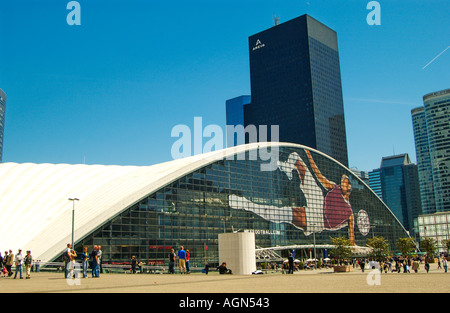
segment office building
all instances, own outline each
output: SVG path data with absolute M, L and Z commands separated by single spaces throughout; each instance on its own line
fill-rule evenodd
M 182 245 L 191 251 L 191 267 L 204 267 L 205 262 L 218 263 L 218 234 L 234 232 L 254 232 L 258 249 L 296 245 L 300 257 L 302 249 L 311 249 L 313 242 L 317 247 L 317 256 L 323 256 L 323 249 L 331 247 L 331 237 L 346 237 L 358 247 L 366 247 L 367 238 L 382 236 L 389 242 L 391 251 L 396 251 L 395 240 L 409 236 L 406 230 L 383 202 L 354 174 L 335 160 L 316 150 L 295 144 L 279 143 L 278 167 L 272 171 L 261 171 L 261 166 L 269 161 L 262 158 L 252 158 L 253 151 L 260 154 L 269 147 L 269 143 L 257 143 L 238 146 L 150 166 L 133 166 L 0 163 L 0 214 L 9 221 L 2 225 L 3 234 L 14 234 L 0 237 L 0 246 L 15 251 L 19 248 L 32 251 L 33 257 L 44 262 L 58 260 L 72 235 L 72 202 L 67 199 L 76 197 L 74 220 L 74 249 L 81 254 L 82 246 L 102 245 L 102 263 L 129 262 L 133 256 L 147 264 L 168 265 L 168 254 L 171 248 L 177 249 Z M 304 220 L 293 219 L 294 211 L 308 218 Z M 245 159 L 237 158 L 244 153 Z
M 431 160 L 429 148 L 427 127 L 424 107 L 414 108 L 411 112 L 413 123 L 413 127 L 415 142 L 416 154 L 418 169 L 418 175 L 419 181 L 422 210 L 424 214 L 431 214 L 436 212 L 436 204 L 435 199 L 433 177 Z
M 419 176 L 421 192 L 425 193 L 423 201 L 424 211 L 425 214 L 450 211 L 450 89 L 446 89 L 441 91 L 430 93 L 423 97 L 424 107 L 413 109 L 412 112 L 413 125 L 419 170 Z
M 409 154 L 402 154 L 387 157 L 383 157 L 380 168 L 376 169 L 369 173 L 370 184 L 369 185 L 380 197 L 393 213 L 411 234 L 414 230 L 414 219 L 422 214 L 418 182 L 417 165 L 410 162 Z
M 381 183 L 381 173 L 380 169 L 375 169 L 371 171 L 370 171 L 368 175 L 369 175 L 369 185 L 372 190 L 376 193 L 381 200 L 383 199 Z
M 2 161 L 3 151 L 4 133 L 5 121 L 6 101 L 6 95 L 3 90 L 0 89 L 0 164 Z
M 337 36 L 336 32 L 309 16 L 303 15 L 249 37 L 250 78 L 251 86 L 251 103 L 244 106 L 244 118 L 245 126 L 252 125 L 279 125 L 279 141 L 296 143 L 314 148 L 336 159 L 344 165 L 348 166 L 347 146 L 340 69 Z M 268 140 L 272 138 L 269 126 L 268 133 Z
M 242 127 L 245 123 L 244 118 L 244 105 L 251 103 L 251 96 L 245 95 L 244 96 L 240 96 L 226 101 L 226 121 L 227 125 L 233 126 L 242 125 Z M 245 144 L 245 137 L 242 136 L 243 142 L 239 142 L 240 138 L 238 132 L 233 132 L 233 138 L 227 138 L 227 147 L 235 146 L 241 144 Z
M 418 219 L 419 236 L 421 240 L 424 238 L 428 238 L 436 240 L 437 247 L 438 253 L 442 253 L 448 255 L 449 253 L 445 244 L 446 241 L 450 240 L 450 212 L 448 211 L 446 212 L 441 212 L 432 214 L 420 215 Z

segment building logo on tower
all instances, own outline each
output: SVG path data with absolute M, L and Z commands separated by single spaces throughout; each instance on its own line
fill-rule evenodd
M 253 46 L 253 51 L 254 51 L 261 48 L 265 47 L 265 44 L 261 43 L 262 42 L 258 39 L 254 47 Z

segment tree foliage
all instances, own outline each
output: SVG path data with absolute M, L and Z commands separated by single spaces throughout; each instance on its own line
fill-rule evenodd
M 381 261 L 390 255 L 389 246 L 389 244 L 387 240 L 382 237 L 374 237 L 372 238 L 367 240 L 367 244 L 372 250 L 370 256 L 375 260 Z
M 405 256 L 415 251 L 416 247 L 416 246 L 412 238 L 408 237 L 404 238 L 398 238 L 396 242 L 396 246 L 399 251 Z
M 352 252 L 351 247 L 350 249 L 351 244 L 350 240 L 343 236 L 344 237 L 330 237 L 332 243 L 335 247 L 331 249 L 330 254 L 335 257 L 340 261 L 351 257 L 352 256 Z
M 422 239 L 420 243 L 420 249 L 425 252 L 426 252 L 429 257 L 431 257 L 436 253 L 437 247 L 437 240 L 436 240 L 432 238 L 426 237 Z

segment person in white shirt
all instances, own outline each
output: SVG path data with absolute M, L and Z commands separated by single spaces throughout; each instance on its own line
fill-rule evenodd
M 18 278 L 17 277 L 18 271 L 20 274 L 20 279 L 23 279 L 23 267 L 22 269 L 23 261 L 23 257 L 21 253 L 22 250 L 20 249 L 19 248 L 18 252 L 15 257 L 14 262 L 16 267 L 14 279 Z

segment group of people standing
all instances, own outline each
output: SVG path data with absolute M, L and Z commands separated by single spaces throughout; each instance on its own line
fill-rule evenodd
M 20 279 L 23 279 L 23 268 L 25 265 L 26 279 L 31 279 L 31 269 L 33 261 L 30 250 L 26 251 L 26 255 L 22 255 L 22 250 L 18 248 L 18 252 L 14 255 L 11 249 L 9 251 L 5 251 L 4 257 L 3 255 L 2 257 L 0 252 L 0 264 L 3 276 L 4 277 L 10 277 L 13 275 L 13 271 L 12 267 L 15 266 L 15 270 L 14 279 L 16 279 L 18 274 Z
M 180 270 L 181 275 L 184 271 L 185 274 L 190 274 L 189 260 L 190 258 L 190 253 L 189 249 L 185 250 L 183 246 L 181 246 L 176 255 L 175 251 L 172 247 L 170 254 L 169 252 L 169 274 L 175 274 L 175 263 L 177 258 L 178 258 Z
M 421 263 L 424 262 L 424 270 L 428 273 L 430 269 L 430 264 L 427 258 L 418 258 L 420 257 L 412 258 L 389 258 L 384 261 L 380 262 L 376 262 L 378 268 L 386 273 L 390 272 L 405 273 L 409 273 L 412 271 L 418 273 Z M 357 264 L 364 273 L 365 266 L 368 262 L 364 259 L 360 259 L 352 261 L 354 269 Z M 448 261 L 444 256 L 442 259 L 442 264 L 444 268 L 444 272 L 446 273 L 448 268 Z M 441 259 L 437 258 L 438 265 L 437 269 L 441 269 Z
M 87 247 L 83 247 L 83 251 L 80 256 L 83 279 L 88 277 L 88 268 L 91 267 L 92 271 L 92 277 L 96 278 L 100 277 L 102 260 L 102 253 L 101 246 L 97 245 L 93 245 L 95 246 L 90 254 Z M 77 260 L 78 257 L 76 252 L 72 248 L 71 244 L 69 243 L 64 251 L 63 255 L 63 259 L 65 272 L 65 278 L 71 278 L 76 275 L 74 271 L 78 263 Z

